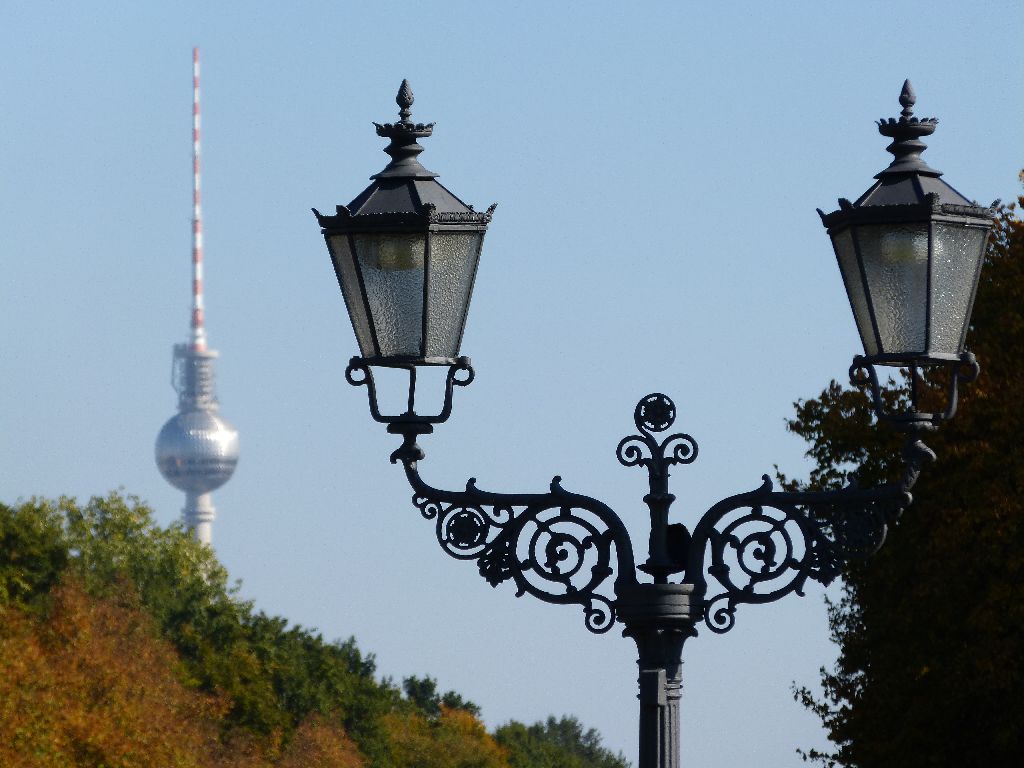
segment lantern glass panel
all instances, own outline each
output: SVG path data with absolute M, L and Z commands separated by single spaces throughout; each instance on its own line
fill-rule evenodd
M 373 357 L 376 353 L 369 321 L 352 254 L 348 235 L 333 235 L 328 238 L 328 245 L 343 295 L 357 339 L 363 357 Z
M 851 231 L 847 229 L 833 235 L 833 243 L 841 273 L 854 315 L 855 321 L 863 343 L 865 354 L 870 355 L 879 354 L 863 280 L 857 259 Z
M 353 234 L 357 259 L 376 336 L 379 356 L 420 356 L 422 339 L 425 235 L 389 233 L 385 234 Z
M 431 234 L 429 259 L 430 271 L 428 286 L 428 319 L 426 356 L 453 357 L 458 355 L 462 335 L 483 236 L 483 232 L 439 232 Z
M 888 354 L 923 354 L 926 350 L 926 332 L 929 240 L 927 223 L 897 225 L 864 225 L 857 227 L 856 240 L 864 271 L 881 345 L 880 352 Z
M 974 289 L 974 283 L 978 270 L 978 264 L 984 253 L 984 246 L 987 233 L 985 229 L 936 223 L 934 227 L 934 245 L 932 287 L 931 352 L 958 355 L 962 350 L 964 333 Z

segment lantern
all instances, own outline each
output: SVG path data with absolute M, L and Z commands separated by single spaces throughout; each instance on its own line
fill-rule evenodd
M 960 360 L 963 348 L 993 212 L 966 199 L 920 158 L 926 146 L 919 139 L 934 132 L 937 119 L 913 117 L 914 93 L 908 79 L 900 95 L 901 117 L 878 121 L 879 133 L 894 139 L 887 149 L 895 156 L 890 166 L 875 176 L 877 182 L 854 203 L 840 198 L 838 211 L 828 214 L 818 211 L 831 239 L 868 362 L 904 365 Z
M 335 216 L 325 216 L 313 209 L 323 232 L 363 359 L 370 364 L 392 365 L 449 363 L 458 356 L 484 236 L 495 206 L 483 213 L 475 212 L 436 180 L 438 175 L 425 169 L 416 157 L 424 150 L 416 140 L 431 135 L 434 124 L 413 123 L 410 119 L 413 93 L 404 79 L 395 102 L 401 107 L 399 123 L 376 125 L 377 135 L 391 139 L 385 151 L 393 159 L 348 206 L 337 206 Z

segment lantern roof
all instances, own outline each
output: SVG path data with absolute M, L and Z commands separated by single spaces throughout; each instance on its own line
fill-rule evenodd
M 415 98 L 407 80 L 403 80 L 396 97 L 400 120 L 394 123 L 374 123 L 377 135 L 390 139 L 390 144 L 382 150 L 391 157 L 390 163 L 380 172 L 370 177 L 374 181 L 346 206 L 337 206 L 335 216 L 325 216 L 313 209 L 322 228 L 332 231 L 384 231 L 398 229 L 424 229 L 429 225 L 446 224 L 476 229 L 487 227 L 494 206 L 484 213 L 477 212 L 437 181 L 438 174 L 428 170 L 419 162 L 418 155 L 425 149 L 418 143 L 418 139 L 431 136 L 434 124 L 415 123 L 411 119 L 411 108 Z
M 895 157 L 887 168 L 875 175 L 877 182 L 853 204 L 859 206 L 923 203 L 929 194 L 938 195 L 938 203 L 969 206 L 972 202 L 940 178 L 942 172 L 931 168 L 920 156 L 927 147 L 920 139 L 933 133 L 938 123 L 937 118 L 917 118 L 913 114 L 916 96 L 909 80 L 905 80 L 899 99 L 902 109 L 900 117 L 878 120 L 879 134 L 894 139 L 887 149 Z
M 877 122 L 879 133 L 893 140 L 886 150 L 895 156 L 889 166 L 875 175 L 876 182 L 853 203 L 843 197 L 839 201 L 839 210 L 827 215 L 819 209 L 818 212 L 829 231 L 835 231 L 853 222 L 917 220 L 945 217 L 990 219 L 990 210 L 977 205 L 940 178 L 943 173 L 928 165 L 920 156 L 927 147 L 920 139 L 936 131 L 937 118 L 919 118 L 913 115 L 916 96 L 909 80 L 905 80 L 899 99 L 902 110 L 899 118 L 882 119 Z

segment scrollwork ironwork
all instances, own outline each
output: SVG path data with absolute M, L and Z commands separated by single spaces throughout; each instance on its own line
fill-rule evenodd
M 493 587 L 510 580 L 515 586 L 517 596 L 528 594 L 550 603 L 582 605 L 587 629 L 598 634 L 609 630 L 615 624 L 614 591 L 603 589 L 617 569 L 620 578 L 632 579 L 634 568 L 628 535 L 616 515 L 599 501 L 566 491 L 556 476 L 547 494 L 496 494 L 480 490 L 472 478 L 462 493 L 436 490 L 422 481 L 413 462 L 406 462 L 407 473 L 415 491 L 413 502 L 424 518 L 434 521 L 436 538 L 446 553 L 458 559 L 476 561 L 480 573 Z
M 914 395 L 910 414 L 878 413 L 908 435 L 903 452 L 905 471 L 900 481 L 865 490 L 854 484 L 834 491 L 776 491 L 767 475 L 759 488 L 724 499 L 711 507 L 690 529 L 682 523 L 667 523 L 674 496 L 668 492 L 669 467 L 693 463 L 698 454 L 697 442 L 681 431 L 661 438 L 675 423 L 677 412 L 671 398 L 656 392 L 641 399 L 633 412 L 637 433 L 621 439 L 615 451 L 621 465 L 646 468 L 651 490 L 644 498 L 651 512 L 650 556 L 637 568 L 630 538 L 620 518 L 601 501 L 565 490 L 556 476 L 545 494 L 506 494 L 483 491 L 472 478 L 463 491 L 444 491 L 428 485 L 419 475 L 418 462 L 424 456 L 415 439 L 449 417 L 453 387 L 467 385 L 474 376 L 467 358 L 440 362 L 449 365 L 444 406 L 438 415 L 421 416 L 414 413 L 415 367 L 423 362 L 408 361 L 392 366 L 410 369 L 409 411 L 402 415 L 379 414 L 370 361 L 354 357 L 345 375 L 352 385 L 368 387 L 372 414 L 405 440 L 391 459 L 404 465 L 420 515 L 434 523 L 437 542 L 453 558 L 475 562 L 480 575 L 493 586 L 512 581 L 518 597 L 528 594 L 550 603 L 581 605 L 588 630 L 602 634 L 616 623 L 618 601 L 628 599 L 628 631 L 662 621 L 680 631 L 703 622 L 712 632 L 723 633 L 734 627 L 738 605 L 770 603 L 790 594 L 803 595 L 808 579 L 829 585 L 849 560 L 868 556 L 882 546 L 889 528 L 912 499 L 910 491 L 923 466 L 935 457 L 919 437 L 953 414 L 957 385 L 978 373 L 971 355 L 950 363 L 949 406 L 943 414 L 918 414 Z M 878 409 L 882 400 L 873 362 L 859 357 L 850 372 L 855 384 L 870 386 Z M 689 590 L 685 609 L 670 601 L 661 606 L 658 589 L 673 591 L 668 576 L 683 573 L 678 589 Z M 654 585 L 637 582 L 637 570 L 653 575 Z
M 766 474 L 759 489 L 723 500 L 708 510 L 694 529 L 685 578 L 695 584 L 694 596 L 703 601 L 705 624 L 715 633 L 724 633 L 733 627 L 737 605 L 745 603 L 770 603 L 792 593 L 802 595 L 808 579 L 827 585 L 839 575 L 845 562 L 871 555 L 883 545 L 888 529 L 911 499 L 901 487 L 893 484 L 866 490 L 852 486 L 835 491 L 815 492 L 777 492 Z

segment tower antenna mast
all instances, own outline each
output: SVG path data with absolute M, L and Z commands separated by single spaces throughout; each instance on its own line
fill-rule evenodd
M 201 150 L 200 135 L 201 123 L 200 100 L 200 73 L 199 50 L 197 46 L 193 50 L 193 115 L 192 138 L 193 178 L 192 260 L 192 303 L 191 326 L 191 348 L 196 351 L 205 351 L 207 346 L 203 301 L 203 241 L 201 187 Z

